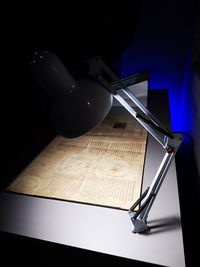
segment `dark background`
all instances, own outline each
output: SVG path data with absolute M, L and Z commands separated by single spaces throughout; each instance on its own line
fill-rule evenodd
M 191 1 L 189 6 L 184 5 L 178 0 L 173 2 L 172 7 L 164 2 L 163 7 L 168 6 L 167 12 L 156 4 L 151 6 L 150 2 L 137 0 L 128 4 L 116 3 L 110 7 L 96 2 L 88 7 L 75 1 L 71 4 L 67 3 L 48 5 L 44 7 L 38 4 L 19 5 L 2 8 L 1 31 L 1 83 L 0 114 L 1 136 L 0 140 L 1 154 L 1 169 L 0 186 L 2 191 L 16 176 L 52 139 L 56 134 L 49 120 L 48 104 L 40 88 L 31 75 L 29 68 L 29 63 L 32 53 L 39 49 L 51 50 L 59 56 L 69 71 L 73 72 L 85 60 L 93 56 L 100 55 L 103 59 L 119 76 L 128 73 L 127 69 L 123 70 L 124 62 L 124 55 L 132 45 L 132 50 L 138 47 L 143 47 L 146 52 L 145 58 L 154 63 L 141 66 L 138 62 L 144 61 L 144 57 L 135 61 L 135 66 L 132 70 L 154 69 L 158 68 L 157 63 L 149 51 L 153 51 L 151 45 L 155 47 L 157 41 L 161 40 L 158 46 L 162 47 L 164 43 L 171 48 L 170 52 L 175 51 L 181 51 L 179 68 L 184 60 L 186 50 L 185 39 L 176 38 L 176 32 L 172 30 L 178 13 L 177 21 L 185 22 L 188 12 L 192 18 L 191 10 L 195 1 Z M 47 264 L 52 263 L 57 266 L 66 265 L 72 260 L 75 264 L 81 260 L 81 264 L 112 263 L 116 265 L 151 266 L 146 264 L 78 249 L 68 247 L 43 241 L 13 235 L 6 233 L 0 233 L 0 239 L 2 248 L 0 259 L 6 261 L 5 266 L 15 265 L 26 266 L 32 262 L 36 265 L 40 263 L 39 257 L 41 257 L 41 264 Z M 193 148 L 190 141 L 181 148 L 177 156 L 177 169 L 181 209 L 187 265 L 191 267 L 197 258 L 197 249 L 191 236 L 198 235 L 198 224 L 194 215 L 198 209 L 198 176 Z M 150 26 L 143 31 L 144 36 L 139 42 L 137 32 L 140 27 L 141 14 L 148 14 L 147 23 L 155 20 L 155 13 L 159 17 L 157 21 L 161 24 L 152 36 Z M 184 24 L 179 23 L 178 28 L 183 35 L 191 29 Z M 174 11 L 172 18 L 167 14 L 171 7 Z M 150 40 L 148 50 L 144 47 L 147 40 Z M 163 25 L 163 13 L 166 19 Z M 176 44 L 170 41 L 175 38 Z M 164 63 L 168 62 L 167 55 Z M 167 42 L 169 36 L 173 37 Z M 149 6 L 145 8 L 147 2 Z

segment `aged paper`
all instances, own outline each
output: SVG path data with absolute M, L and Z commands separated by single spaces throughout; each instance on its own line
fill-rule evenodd
M 103 122 L 93 130 L 87 134 L 78 138 L 72 139 L 68 139 L 58 136 L 32 161 L 8 187 L 8 191 L 18 192 L 24 194 L 54 198 L 119 208 L 128 210 L 140 195 L 142 182 L 144 163 L 147 134 L 140 124 L 127 112 L 120 108 L 114 108 L 109 114 Z

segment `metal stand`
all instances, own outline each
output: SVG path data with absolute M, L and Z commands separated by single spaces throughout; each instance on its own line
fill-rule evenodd
M 169 130 L 164 126 L 162 124 L 137 98 L 115 74 L 106 65 L 99 57 L 95 57 L 88 61 L 88 74 L 99 81 L 122 105 L 158 142 L 162 146 L 165 151 L 165 154 L 157 171 L 150 186 L 145 190 L 141 196 L 133 205 L 128 212 L 132 222 L 133 226 L 132 233 L 140 233 L 144 232 L 148 230 L 147 219 L 151 208 L 160 188 L 168 170 L 173 159 L 180 145 L 183 140 L 182 136 L 178 134 L 171 134 Z M 138 112 L 121 96 L 121 92 L 125 93 L 138 108 L 140 112 Z M 104 76 L 109 76 L 113 81 L 119 87 L 117 90 L 113 88 L 110 82 L 108 82 Z M 138 205 L 139 205 L 138 211 L 134 211 Z
M 164 157 L 159 167 L 151 185 L 142 195 L 133 205 L 129 210 L 129 214 L 131 218 L 133 225 L 133 226 L 132 232 L 135 233 L 143 232 L 147 230 L 148 230 L 147 223 L 146 223 L 148 215 L 148 214 L 155 199 L 163 181 L 166 174 L 173 158 L 175 154 L 173 153 L 175 152 L 166 152 Z M 138 210 L 135 213 L 134 210 L 138 204 L 141 204 Z M 177 141 L 179 144 L 179 137 L 177 137 Z

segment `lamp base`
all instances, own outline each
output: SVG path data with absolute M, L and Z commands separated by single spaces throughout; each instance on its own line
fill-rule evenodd
M 148 226 L 147 225 L 146 220 L 138 219 L 133 219 L 133 215 L 136 213 L 132 211 L 128 211 L 129 215 L 131 218 L 132 224 L 133 224 L 132 228 L 132 232 L 135 233 L 143 233 L 147 231 L 148 230 Z

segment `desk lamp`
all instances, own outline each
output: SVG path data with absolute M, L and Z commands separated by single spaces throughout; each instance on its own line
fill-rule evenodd
M 94 57 L 88 60 L 84 68 L 84 78 L 76 80 L 71 76 L 59 58 L 53 53 L 49 51 L 35 52 L 30 63 L 32 74 L 47 94 L 50 100 L 51 106 L 51 119 L 57 133 L 66 138 L 74 138 L 86 133 L 101 123 L 109 111 L 112 105 L 113 96 L 157 141 L 163 148 L 165 152 L 164 156 L 150 186 L 143 192 L 138 200 L 133 204 L 128 213 L 132 222 L 132 233 L 142 233 L 148 230 L 147 219 L 150 210 L 161 186 L 172 161 L 183 139 L 181 135 L 177 134 L 172 134 L 137 98 L 129 89 L 113 72 L 103 61 L 100 57 Z M 125 94 L 136 106 L 138 111 L 127 102 L 124 96 Z

